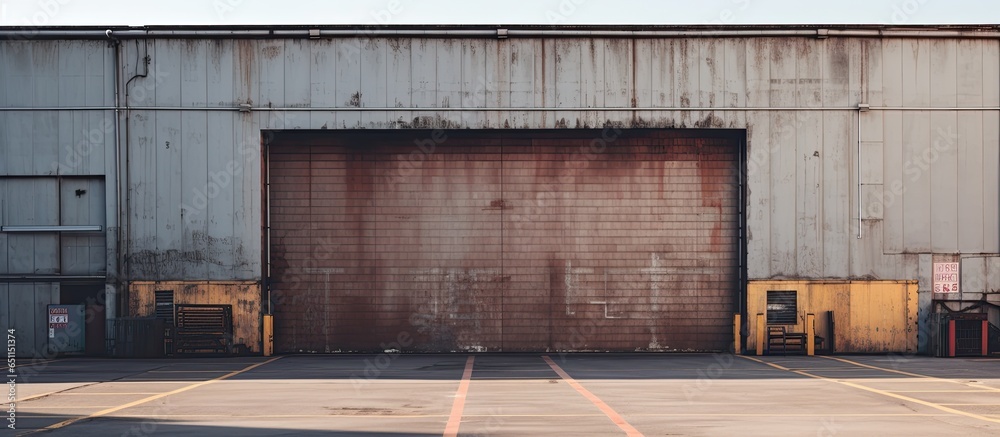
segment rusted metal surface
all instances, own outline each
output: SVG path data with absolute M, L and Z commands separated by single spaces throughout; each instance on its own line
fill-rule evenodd
M 917 303 L 917 283 L 913 281 L 887 281 L 789 280 L 785 281 L 749 281 L 747 309 L 751 321 L 755 321 L 754 315 L 767 312 L 767 291 L 772 290 L 795 291 L 797 298 L 797 322 L 787 327 L 793 332 L 805 332 L 806 314 L 816 314 L 816 335 L 833 340 L 836 353 L 916 353 L 918 348 Z M 749 338 L 754 339 L 760 327 L 754 322 L 749 324 Z M 830 333 L 827 313 L 833 311 L 836 332 Z M 748 349 L 754 349 L 753 342 L 749 342 Z M 827 343 L 822 347 L 829 348 L 831 344 Z
M 594 130 L 590 131 L 528 131 L 515 134 L 481 131 L 424 131 L 400 133 L 316 133 L 277 139 L 270 148 L 272 253 L 275 347 L 278 352 L 375 351 L 397 342 L 407 350 L 441 351 L 648 350 L 717 350 L 729 347 L 738 276 L 738 141 L 726 134 L 701 132 Z
M 155 313 L 155 290 L 173 290 L 174 304 L 201 304 L 232 305 L 233 327 L 232 345 L 244 344 L 250 352 L 261 353 L 261 300 L 260 285 L 254 282 L 227 282 L 183 281 L 141 282 L 137 281 L 130 284 L 129 314 L 139 317 L 153 317 Z

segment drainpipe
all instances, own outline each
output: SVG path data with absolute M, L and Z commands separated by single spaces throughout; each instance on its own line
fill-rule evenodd
M 116 275 L 115 284 L 111 287 L 106 287 L 105 308 L 107 320 L 114 319 L 117 315 L 118 289 L 123 286 L 122 273 L 122 247 L 123 243 L 122 220 L 123 210 L 121 202 L 122 196 L 121 160 L 120 95 L 121 61 L 120 42 L 113 35 L 113 30 L 106 30 L 106 36 L 111 39 L 114 49 L 114 70 L 113 74 L 114 90 L 114 133 L 115 155 L 115 188 L 116 195 L 115 199 L 116 211 L 116 248 L 115 252 L 116 260 Z
M 858 104 L 857 119 L 857 191 L 858 213 L 858 228 L 857 239 L 862 239 L 862 219 L 863 213 L 862 190 L 862 124 L 861 120 L 862 114 L 868 112 L 870 105 L 863 103 Z

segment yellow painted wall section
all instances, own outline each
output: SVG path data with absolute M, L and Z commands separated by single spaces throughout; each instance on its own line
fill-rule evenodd
M 260 286 L 254 282 L 182 282 L 165 281 L 161 282 L 134 282 L 130 284 L 129 315 L 135 317 L 152 317 L 155 312 L 155 290 L 174 290 L 174 304 L 227 304 L 232 305 L 233 312 L 234 344 L 244 343 L 252 353 L 261 353 L 261 307 Z
M 805 332 L 806 314 L 815 314 L 816 335 L 829 341 L 830 337 L 827 311 L 833 311 L 836 331 L 834 335 L 836 352 L 850 353 L 879 352 L 915 352 L 917 347 L 917 281 L 751 281 L 748 285 L 748 300 L 747 305 L 749 329 L 749 338 L 756 338 L 758 323 L 755 314 L 766 313 L 767 290 L 797 291 L 798 322 L 794 325 L 785 325 L 790 332 Z M 756 343 L 748 343 L 747 348 L 756 350 Z M 829 343 L 823 345 L 823 349 L 829 349 Z

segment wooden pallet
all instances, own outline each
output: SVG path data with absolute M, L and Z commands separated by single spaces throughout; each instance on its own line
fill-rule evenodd
M 800 333 L 788 332 L 784 326 L 768 326 L 767 347 L 767 352 L 769 355 L 779 352 L 783 355 L 787 355 L 788 351 L 798 354 L 806 354 L 806 333 Z

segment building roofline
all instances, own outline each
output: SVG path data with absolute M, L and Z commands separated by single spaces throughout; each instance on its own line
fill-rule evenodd
M 967 25 L 798 25 L 604 25 L 582 25 L 562 26 L 540 25 L 392 25 L 279 25 L 273 26 L 255 25 L 233 26 L 59 26 L 43 27 L 21 26 L 0 26 L 0 39 L 57 39 L 61 40 L 98 39 L 194 38 L 199 39 L 271 39 L 373 37 L 395 37 L 440 38 L 453 37 L 476 38 L 558 38 L 563 37 L 664 38 L 731 37 L 802 37 L 939 38 L 1000 39 L 1000 24 Z

